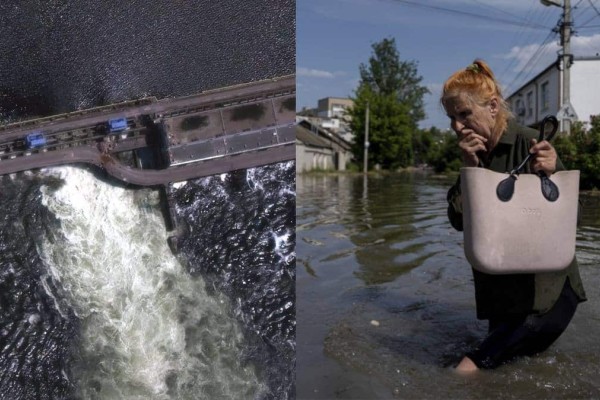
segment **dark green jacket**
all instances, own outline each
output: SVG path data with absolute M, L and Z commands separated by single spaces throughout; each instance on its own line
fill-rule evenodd
M 534 313 L 543 313 L 549 310 L 559 297 L 567 277 L 580 301 L 585 301 L 586 297 L 579 273 L 577 261 L 575 258 L 566 270 L 549 273 L 496 275 L 486 274 L 473 269 L 477 310 L 478 319 L 500 318 Z M 497 172 L 506 172 L 511 170 L 515 167 L 527 156 L 530 146 L 530 140 L 539 136 L 538 132 L 532 129 L 519 126 L 511 120 L 508 125 L 507 129 L 487 159 L 481 161 L 484 167 Z M 460 194 L 460 177 L 457 182 L 448 192 L 448 215 L 452 226 L 462 232 L 462 214 Z M 562 162 L 557 159 L 557 170 L 564 170 Z M 530 166 L 526 165 L 524 172 L 531 173 Z

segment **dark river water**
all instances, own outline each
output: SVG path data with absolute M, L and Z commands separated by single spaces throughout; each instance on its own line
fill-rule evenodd
M 600 261 L 600 196 L 582 193 L 583 217 L 578 231 L 577 256 L 589 300 L 581 305 L 566 332 L 549 350 L 533 358 L 524 358 L 493 371 L 483 371 L 469 378 L 456 375 L 452 369 L 466 351 L 479 342 L 486 333 L 487 323 L 476 319 L 471 268 L 464 257 L 461 232 L 457 232 L 447 223 L 445 195 L 454 179 L 433 176 L 425 173 L 370 175 L 367 182 L 358 175 L 298 175 L 297 180 L 297 393 L 299 399 L 499 399 L 596 398 L 600 397 L 600 382 L 597 377 L 600 360 L 600 270 L 596 267 Z
M 115 0 L 95 1 L 73 0 L 3 0 L 0 5 L 0 114 L 4 120 L 36 115 L 47 115 L 148 96 L 164 97 L 186 95 L 214 88 L 295 73 L 295 2 L 290 0 L 225 1 L 195 0 L 184 1 L 158 0 L 150 2 L 142 0 Z
M 295 397 L 295 164 L 288 162 L 175 184 L 176 212 L 184 228 L 179 255 L 174 256 L 169 249 L 157 190 L 125 188 L 98 178 L 86 168 L 66 167 L 0 177 L 0 332 L 0 399 L 286 399 Z M 148 1 L 12 0 L 0 2 L 0 123 L 5 123 L 149 96 L 163 97 L 182 96 L 219 87 L 295 73 L 295 5 L 294 1 L 264 0 L 250 2 L 193 0 L 184 2 Z

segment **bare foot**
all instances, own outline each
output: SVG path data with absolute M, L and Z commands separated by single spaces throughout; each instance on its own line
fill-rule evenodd
M 478 368 L 474 362 L 469 358 L 468 357 L 464 357 L 459 364 L 455 367 L 455 371 L 456 371 L 462 374 L 471 374 L 478 370 Z

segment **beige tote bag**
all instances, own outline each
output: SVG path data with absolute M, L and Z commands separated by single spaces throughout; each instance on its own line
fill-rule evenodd
M 460 170 L 463 211 L 464 247 L 466 258 L 474 268 L 482 272 L 492 274 L 531 273 L 557 271 L 569 266 L 575 255 L 577 215 L 578 211 L 579 171 L 575 170 L 556 172 L 550 176 L 551 185 L 558 188 L 557 198 L 549 200 L 542 194 L 541 186 L 542 178 L 534 174 L 520 174 L 512 177 L 507 173 L 499 173 L 482 168 L 465 167 Z M 510 199 L 500 200 L 497 190 L 499 183 L 508 180 L 514 180 L 514 190 Z

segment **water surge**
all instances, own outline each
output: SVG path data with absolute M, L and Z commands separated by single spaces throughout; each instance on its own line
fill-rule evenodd
M 187 231 L 181 242 L 181 251 L 191 276 L 204 276 L 212 286 L 226 294 L 232 301 L 234 312 L 243 325 L 246 344 L 241 358 L 260 366 L 260 374 L 269 389 L 264 398 L 279 399 L 295 398 L 296 323 L 295 308 L 295 202 L 295 162 L 287 162 L 190 181 L 177 189 L 175 196 L 178 214 Z
M 164 224 L 159 212 L 157 192 L 148 190 L 133 191 L 108 185 L 96 179 L 87 170 L 65 167 L 49 172 L 65 182 L 58 187 L 45 185 L 41 188 L 42 202 L 60 222 L 60 229 L 46 231 L 38 244 L 40 254 L 47 267 L 47 275 L 41 280 L 60 287 L 68 306 L 81 322 L 80 346 L 72 369 L 79 397 L 96 399 L 245 398 L 261 397 L 264 388 L 258 379 L 253 364 L 239 359 L 243 343 L 241 328 L 232 314 L 229 299 L 213 289 L 209 295 L 202 276 L 189 274 L 172 254 L 167 246 Z M 56 301 L 57 308 L 62 314 L 66 313 Z

